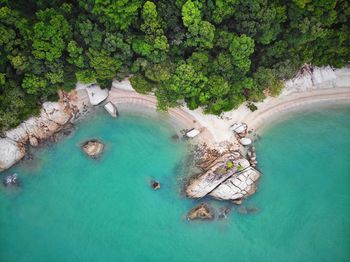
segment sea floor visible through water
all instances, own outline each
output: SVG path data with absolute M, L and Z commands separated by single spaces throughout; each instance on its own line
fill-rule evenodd
M 161 117 L 123 113 L 117 121 L 102 113 L 98 113 L 81 123 L 71 135 L 57 143 L 35 150 L 33 160 L 24 161 L 2 174 L 18 173 L 22 186 L 18 189 L 0 188 L 0 261 L 350 261 L 350 106 L 336 106 L 301 112 L 290 118 L 279 121 L 265 129 L 256 145 L 260 169 L 263 173 L 257 193 L 244 203 L 242 208 L 226 203 L 204 199 L 198 201 L 186 199 L 182 194 L 183 181 L 186 176 L 186 160 L 191 148 L 186 141 L 175 141 L 170 137 L 179 131 Z M 193 206 L 204 201 L 209 201 L 216 210 L 224 206 L 230 206 L 232 211 L 227 218 L 210 221 L 187 221 L 186 214 Z M 88 138 L 98 138 L 106 144 L 105 152 L 98 161 L 83 155 L 79 145 Z M 152 178 L 161 182 L 161 190 L 155 191 L 149 186 Z M 246 215 L 246 208 L 257 211 Z

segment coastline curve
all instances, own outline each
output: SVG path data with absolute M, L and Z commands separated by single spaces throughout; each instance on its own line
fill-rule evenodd
M 307 91 L 290 94 L 289 95 L 276 98 L 270 98 L 268 102 L 263 102 L 258 107 L 259 109 L 245 116 L 243 120 L 252 129 L 256 131 L 271 123 L 271 121 L 279 118 L 284 115 L 289 111 L 293 111 L 300 110 L 307 105 L 319 103 L 330 102 L 335 102 L 350 103 L 350 88 L 334 88 L 328 89 Z

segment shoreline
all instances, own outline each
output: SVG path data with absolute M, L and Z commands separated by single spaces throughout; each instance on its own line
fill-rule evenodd
M 171 108 L 165 113 L 159 112 L 165 116 L 174 127 L 180 126 L 189 129 L 195 128 L 200 131 L 199 135 L 192 140 L 194 144 L 204 144 L 221 152 L 229 145 L 235 150 L 245 151 L 244 147 L 239 143 L 239 137 L 229 128 L 236 123 L 247 123 L 249 132 L 246 137 L 253 140 L 257 130 L 261 129 L 265 125 L 270 125 L 274 120 L 284 116 L 291 111 L 298 111 L 306 105 L 323 102 L 350 102 L 350 68 L 334 69 L 334 76 L 331 80 L 328 78 L 320 79 L 313 75 L 299 75 L 293 79 L 287 81 L 281 95 L 277 97 L 268 97 L 262 102 L 255 103 L 258 108 L 254 113 L 248 109 L 245 102 L 236 109 L 224 113 L 219 116 L 204 114 L 201 108 L 190 110 L 184 104 L 175 108 Z M 4 138 L 0 138 L 0 172 L 9 168 L 23 158 L 26 153 L 28 144 L 34 147 L 38 146 L 40 142 L 46 140 L 69 124 L 73 123 L 80 119 L 96 105 L 109 102 L 135 112 L 135 104 L 156 111 L 157 107 L 157 98 L 151 94 L 143 95 L 136 92 L 132 87 L 129 78 L 119 81 L 113 80 L 111 91 L 101 89 L 95 85 L 93 89 L 86 85 L 77 82 L 76 89 L 69 93 L 59 92 L 61 99 L 57 102 L 45 102 L 42 107 L 40 116 L 29 118 L 17 127 L 6 132 Z M 328 72 L 329 68 L 318 68 L 318 72 L 324 70 Z M 305 87 L 303 83 L 313 83 Z

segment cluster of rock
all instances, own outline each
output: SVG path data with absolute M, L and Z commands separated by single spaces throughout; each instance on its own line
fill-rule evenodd
M 256 150 L 254 146 L 253 146 L 248 150 L 247 155 L 248 159 L 251 165 L 251 166 L 255 167 L 257 164 Z
M 6 132 L 3 138 L 0 138 L 0 172 L 9 168 L 23 158 L 27 151 L 27 147 L 28 143 L 35 148 L 42 142 L 50 138 L 55 142 L 59 136 L 60 130 L 66 132 L 68 126 L 71 125 L 82 116 L 86 114 L 93 105 L 97 105 L 106 100 L 109 93 L 107 89 L 102 89 L 96 85 L 83 85 L 78 83 L 75 90 L 68 93 L 61 91 L 58 93 L 60 98 L 58 102 L 44 102 L 39 116 L 30 118 L 15 128 Z M 114 104 L 109 102 L 103 107 L 115 118 L 118 113 Z
M 334 69 L 330 66 L 322 67 L 313 67 L 309 64 L 305 64 L 299 71 L 296 77 L 290 80 L 286 81 L 285 86 L 285 92 L 301 91 L 305 91 L 315 89 L 339 87 L 349 86 L 350 76 L 350 69 L 348 68 Z
M 219 200 L 229 200 L 235 203 L 241 203 L 246 198 L 255 193 L 257 187 L 256 185 L 261 173 L 249 164 L 251 163 L 238 152 L 234 151 L 228 151 L 222 154 L 215 153 L 215 150 L 210 150 L 205 153 L 203 159 L 196 165 L 200 168 L 201 173 L 189 181 L 185 188 L 185 192 L 188 197 L 197 199 L 209 196 Z
M 60 100 L 57 102 L 45 102 L 42 107 L 40 115 L 36 117 L 32 117 L 25 121 L 16 128 L 10 130 L 5 133 L 5 137 L 0 139 L 0 172 L 10 167 L 18 161 L 25 155 L 27 142 L 34 147 L 38 146 L 40 142 L 47 139 L 64 128 L 67 124 L 72 122 L 84 113 L 90 105 L 86 93 L 82 92 L 74 91 L 68 94 L 62 91 L 60 94 Z
M 237 208 L 233 206 L 226 206 L 214 209 L 209 203 L 203 202 L 196 206 L 187 213 L 186 218 L 189 220 L 212 220 L 216 218 L 219 219 L 223 219 L 227 218 L 230 213 L 235 210 L 237 213 L 242 214 L 252 214 L 257 212 L 258 210 L 257 208 L 252 206 L 252 207 L 241 205 Z

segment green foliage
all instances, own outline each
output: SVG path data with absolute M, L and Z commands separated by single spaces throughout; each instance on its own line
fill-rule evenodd
M 52 62 L 57 59 L 61 57 L 64 49 L 65 49 L 67 40 L 71 38 L 72 32 L 71 34 L 72 29 L 67 20 L 61 15 L 57 13 L 51 9 L 47 9 L 43 11 L 40 10 L 37 14 L 39 21 L 35 24 L 33 29 L 34 33 L 32 41 L 33 41 L 33 50 L 32 52 L 35 57 L 39 59 L 44 59 Z
M 138 9 L 140 9 L 142 2 L 141 0 L 122 0 L 124 1 L 116 0 L 79 0 L 79 5 L 87 11 L 90 12 L 97 17 L 99 21 L 111 27 L 116 27 L 121 29 L 126 30 L 136 18 L 138 13 Z
M 133 75 L 130 79 L 131 84 L 134 89 L 138 92 L 142 94 L 146 94 L 150 92 L 151 92 L 154 87 L 154 85 L 153 85 L 146 80 L 141 74 L 135 74 L 137 75 Z
M 182 15 L 183 25 L 184 23 L 185 27 L 189 27 L 193 25 L 198 25 L 201 20 L 201 12 L 199 8 L 199 6 L 197 2 L 193 2 L 190 0 L 188 0 L 182 7 Z
M 24 80 L 23 78 L 22 86 L 27 93 L 30 94 L 35 94 L 35 95 L 39 94 L 39 92 L 43 91 L 43 90 L 46 86 L 47 82 L 46 80 L 39 77 L 35 75 L 25 75 Z
M 262 90 L 267 90 L 273 96 L 278 96 L 280 93 L 283 87 L 283 81 L 279 80 L 276 75 L 275 71 L 270 69 L 260 67 L 254 75 L 254 79 L 256 83 L 257 87 L 257 89 Z
M 228 161 L 226 165 L 227 168 L 230 169 L 233 167 L 233 162 L 232 161 Z
M 27 117 L 36 113 L 42 102 L 55 97 L 58 89 L 72 90 L 77 81 L 84 83 L 97 83 L 103 87 L 110 88 L 113 78 L 122 79 L 132 73 L 131 83 L 139 93 L 154 92 L 158 99 L 158 110 L 165 110 L 184 102 L 192 109 L 201 106 L 206 113 L 219 114 L 237 107 L 246 100 L 254 111 L 254 102 L 263 100 L 266 94 L 274 96 L 279 94 L 283 86 L 283 80 L 293 77 L 303 63 L 320 66 L 329 64 L 338 68 L 350 62 L 350 3 L 344 0 L 297 0 L 289 1 L 247 0 L 160 0 L 156 1 L 136 0 L 81 0 L 75 1 L 57 0 L 19 1 L 1 1 L 0 14 L 0 132 L 14 126 Z

